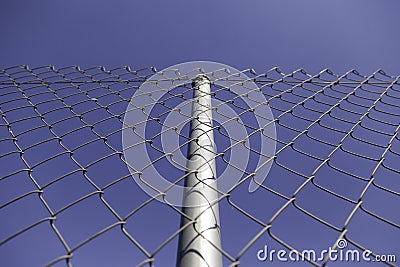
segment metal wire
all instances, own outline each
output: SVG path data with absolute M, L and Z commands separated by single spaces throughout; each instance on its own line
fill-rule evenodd
M 133 106 L 130 110 L 142 110 L 148 119 L 129 126 L 123 124 L 125 113 L 131 98 L 140 96 L 140 85 L 157 72 L 155 68 L 132 70 L 128 67 L 109 69 L 98 67 L 84 69 L 74 66 L 57 69 L 51 65 L 32 69 L 27 66 L 18 66 L 0 70 L 0 159 L 2 166 L 0 173 L 0 188 L 4 193 L 0 203 L 1 219 L 11 226 L 5 228 L 0 237 L 0 251 L 22 237 L 31 233 L 43 225 L 58 240 L 40 239 L 32 243 L 58 243 L 62 247 L 57 254 L 43 253 L 43 265 L 54 266 L 63 262 L 70 267 L 86 253 L 91 257 L 85 247 L 101 243 L 101 237 L 111 235 L 130 248 L 125 250 L 126 262 L 140 266 L 164 265 L 168 258 L 164 253 L 176 247 L 179 234 L 196 223 L 196 218 L 189 217 L 165 198 L 169 188 L 162 190 L 152 187 L 157 195 L 150 197 L 144 194 L 134 182 L 127 166 L 145 183 L 149 165 L 161 167 L 168 160 L 181 171 L 168 171 L 172 185 L 182 184 L 189 170 L 176 159 L 175 154 L 187 150 L 191 140 L 188 132 L 176 130 L 191 122 L 192 117 L 175 106 L 182 102 L 192 103 L 192 89 L 188 84 L 172 89 L 159 82 L 154 85 L 165 95 L 160 102 L 153 97 L 153 110 L 143 106 Z M 233 94 L 230 87 L 213 84 L 212 97 L 236 111 L 236 116 L 228 116 L 219 105 L 209 108 L 226 119 L 211 127 L 220 143 L 213 159 L 219 168 L 235 168 L 241 176 L 240 182 L 226 192 L 221 192 L 217 202 L 221 210 L 222 245 L 216 247 L 224 257 L 224 264 L 231 266 L 249 266 L 246 262 L 266 239 L 298 254 L 312 244 L 291 233 L 325 236 L 321 242 L 335 249 L 339 240 L 345 240 L 355 249 L 362 251 L 372 250 L 372 255 L 399 252 L 399 248 L 377 246 L 360 237 L 359 228 L 365 228 L 366 237 L 372 231 L 379 233 L 389 230 L 398 235 L 400 223 L 396 208 L 380 207 L 382 202 L 391 201 L 389 205 L 399 204 L 400 196 L 399 178 L 400 140 L 398 133 L 400 126 L 400 76 L 391 76 L 380 70 L 365 77 L 353 69 L 339 76 L 327 69 L 313 76 L 301 69 L 285 75 L 276 67 L 264 73 L 258 75 L 253 69 L 243 71 L 265 97 L 266 101 L 252 98 L 252 89 L 240 96 Z M 264 132 L 265 127 L 273 123 L 277 126 L 277 148 L 274 155 L 265 155 L 259 148 L 249 145 L 253 139 L 275 139 Z M 144 143 L 150 152 L 151 164 L 139 167 L 124 158 L 124 151 Z M 239 146 L 249 151 L 251 159 L 259 159 L 262 164 L 240 169 L 229 159 Z M 144 137 L 137 132 L 140 141 L 127 148 L 121 147 L 121 132 L 131 127 L 133 132 L 142 125 L 147 125 L 149 131 Z M 257 107 L 270 106 L 275 119 L 262 126 L 253 123 L 250 116 L 266 120 L 263 114 L 244 105 L 242 98 L 255 102 Z M 181 141 L 174 151 L 165 151 L 161 141 L 162 135 L 172 131 Z M 225 131 L 230 123 L 246 129 L 247 137 L 239 140 Z M 252 230 L 236 237 L 229 237 L 230 229 L 247 223 Z M 171 113 L 175 113 L 182 118 L 180 125 L 168 125 L 164 118 Z M 255 195 L 243 193 L 251 180 L 260 186 Z M 172 218 L 161 228 L 159 220 L 149 225 L 157 213 Z M 264 183 L 260 183 L 255 177 L 264 173 L 269 162 L 274 163 Z M 304 259 L 312 265 L 323 266 L 329 263 L 329 256 L 322 260 Z M 85 215 L 102 218 L 94 221 L 73 216 L 75 208 Z M 42 211 L 35 214 L 11 215 L 29 210 L 28 199 L 33 208 Z M 72 220 L 85 227 L 78 234 L 70 234 L 74 226 Z M 142 239 L 144 230 L 159 238 Z M 173 78 L 167 73 L 159 73 L 167 83 Z M 77 180 L 76 192 L 69 187 Z M 220 77 L 218 73 L 206 73 L 210 77 Z M 234 77 L 230 77 L 231 87 L 236 86 Z M 374 229 L 365 222 L 374 220 Z M 182 215 L 187 223 L 179 226 Z M 265 205 L 256 204 L 251 201 L 262 201 Z M 394 266 L 394 262 L 384 261 L 387 265 Z M 160 198 L 165 200 L 163 204 L 157 203 Z M 230 244 L 237 239 L 234 249 Z

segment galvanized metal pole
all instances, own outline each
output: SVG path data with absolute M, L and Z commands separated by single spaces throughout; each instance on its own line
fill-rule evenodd
M 194 97 L 192 107 L 192 116 L 190 128 L 190 135 L 191 141 L 189 145 L 188 160 L 187 166 L 190 171 L 185 181 L 185 191 L 182 210 L 188 218 L 183 216 L 181 222 L 181 227 L 187 227 L 180 233 L 178 252 L 177 267 L 218 267 L 222 266 L 222 255 L 219 249 L 221 245 L 220 236 L 220 229 L 219 212 L 217 199 L 218 197 L 216 181 L 215 150 L 214 144 L 210 87 L 210 80 L 204 75 L 200 75 L 195 78 L 192 84 L 194 93 Z

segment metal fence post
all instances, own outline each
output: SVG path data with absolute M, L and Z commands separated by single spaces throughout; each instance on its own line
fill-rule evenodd
M 194 100 L 192 106 L 192 116 L 190 128 L 190 140 L 187 165 L 189 170 L 189 173 L 185 181 L 185 192 L 183 200 L 183 211 L 187 217 L 183 216 L 181 222 L 181 227 L 186 227 L 180 234 L 178 251 L 177 266 L 182 267 L 194 266 L 199 267 L 205 266 L 218 267 L 222 266 L 222 256 L 219 249 L 221 245 L 220 236 L 220 228 L 218 202 L 217 203 L 218 194 L 216 190 L 216 179 L 215 152 L 212 122 L 212 116 L 210 86 L 210 80 L 204 75 L 198 75 L 192 82 Z

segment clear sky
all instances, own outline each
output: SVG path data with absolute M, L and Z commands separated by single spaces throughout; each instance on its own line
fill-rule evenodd
M 328 67 L 339 73 L 355 67 L 365 74 L 382 67 L 389 73 L 397 73 L 400 66 L 398 51 L 400 44 L 400 37 L 398 33 L 400 2 L 393 0 L 384 0 L 380 1 L 362 0 L 349 1 L 343 0 L 330 1 L 310 0 L 300 1 L 290 0 L 268 1 L 256 0 L 252 1 L 226 0 L 184 1 L 180 0 L 162 1 L 151 0 L 147 1 L 116 0 L 56 1 L 44 0 L 38 1 L 16 0 L 0 2 L 0 30 L 1 36 L 0 63 L 1 67 L 23 64 L 38 66 L 47 64 L 61 66 L 72 65 L 91 66 L 98 65 L 115 66 L 128 65 L 136 68 L 154 66 L 160 69 L 182 62 L 196 60 L 216 61 L 230 65 L 238 69 L 253 68 L 260 72 L 277 65 L 287 72 L 302 67 L 312 73 Z
M 76 64 L 84 68 L 102 65 L 109 69 L 127 65 L 133 70 L 153 66 L 159 70 L 186 61 L 203 60 L 220 62 L 240 70 L 251 68 L 262 74 L 276 65 L 286 74 L 303 67 L 312 75 L 328 67 L 339 75 L 353 68 L 366 76 L 381 68 L 391 75 L 400 75 L 400 33 L 400 0 L 337 0 L 333 1 L 313 0 L 258 0 L 250 1 L 228 0 L 213 1 L 155 0 L 138 1 L 128 0 L 68 0 L 15 0 L 0 2 L 0 69 L 23 64 L 33 68 L 51 64 L 59 68 Z M 40 224 L 0 249 L 0 266 L 38 266 L 66 253 L 48 224 Z M 117 227 L 79 249 L 73 259 L 74 266 L 133 266 L 146 257 L 125 238 Z M 116 221 L 95 195 L 79 205 L 69 208 L 58 216 L 56 223 L 72 248 L 101 229 Z M 179 223 L 179 214 L 155 201 L 133 216 L 127 223 L 127 227 L 138 242 L 151 252 L 177 230 Z M 289 243 L 302 248 L 326 249 L 337 237 L 337 233 L 291 207 L 276 220 L 274 231 L 278 236 Z M 356 215 L 350 228 L 353 238 L 360 243 L 369 245 L 383 253 L 399 253 L 400 238 L 398 229 L 361 213 Z M 236 255 L 262 227 L 241 214 L 225 201 L 221 203 L 223 246 L 231 255 Z M 49 215 L 35 194 L 17 202 L 15 209 L 3 208 L 0 213 L 0 241 L 20 229 Z M 340 227 L 353 206 L 311 186 L 307 186 L 299 196 L 300 204 Z M 263 189 L 249 195 L 244 187 L 231 200 L 267 223 L 284 201 Z M 56 210 L 94 190 L 77 175 L 73 174 L 67 185 L 60 182 L 46 188 L 46 197 Z M 133 184 L 124 180 L 105 194 L 118 213 L 125 215 L 149 197 Z M 394 212 L 399 203 L 398 195 L 389 194 L 375 188 L 368 193 L 367 207 L 398 224 L 400 219 Z M 25 174 L 16 174 L 14 179 L 4 179 L 4 185 L 0 184 L 0 206 L 13 198 L 35 189 L 31 184 L 27 185 Z M 114 177 L 127 173 L 126 167 L 110 161 L 92 166 L 88 172 L 88 176 L 99 178 L 95 182 L 104 187 Z M 289 195 L 303 180 L 276 166 L 272 170 L 268 185 Z M 58 162 L 36 167 L 35 175 L 41 186 L 60 174 L 76 169 L 66 156 Z M 352 182 L 326 168 L 321 170 L 321 177 L 336 177 L 338 182 L 331 184 L 322 178 L 321 184 L 335 188 L 343 195 L 356 196 L 366 182 Z M 248 266 L 264 266 L 268 264 L 256 260 L 256 252 L 266 244 L 278 250 L 283 247 L 265 233 L 241 259 Z M 173 266 L 176 255 L 176 238 L 157 254 L 157 266 Z M 25 156 L 35 164 L 51 152 L 61 148 L 57 143 L 52 148 L 50 143 L 28 151 Z M 360 173 L 369 171 L 364 163 L 338 155 L 333 162 Z M 80 162 L 89 163 L 107 154 L 102 144 L 93 148 L 93 153 L 74 153 Z M 74 147 L 94 137 L 90 130 L 63 137 L 65 144 Z M 7 173 L 8 168 L 24 168 L 19 158 L 4 158 L 0 162 L 0 178 Z M 32 144 L 43 138 L 51 138 L 48 131 L 19 138 L 22 147 Z M 314 164 L 300 157 L 293 164 L 293 168 L 307 172 Z M 32 111 L 21 110 L 5 114 L 9 120 L 27 117 Z M 75 129 L 81 126 L 79 121 L 52 130 L 61 135 L 68 129 Z M 10 136 L 5 122 L 1 121 L 0 140 Z M 277 129 L 278 139 L 290 141 L 288 130 Z M 94 122 L 104 115 L 102 110 L 84 118 L 89 122 Z M 118 121 L 98 130 L 103 134 L 120 126 Z M 381 176 L 387 178 L 388 187 L 398 191 L 398 183 L 390 179 L 390 174 Z M 301 128 L 303 123 L 292 116 L 285 123 Z M 386 139 L 374 136 L 368 132 L 365 137 L 385 145 Z M 314 155 L 325 153 L 324 146 L 309 147 Z M 74 104 L 87 95 L 79 95 L 74 98 L 67 98 L 65 104 Z M 315 135 L 331 141 L 338 136 L 325 134 L 322 130 Z M 399 124 L 398 116 L 388 119 L 379 111 L 378 117 Z M 42 95 L 32 102 L 54 99 L 54 95 Z M 5 104 L 0 105 L 2 113 L 20 102 Z M 394 96 L 388 98 L 397 106 L 400 94 L 393 91 Z M 114 101 L 112 94 L 98 101 L 109 104 Z M 79 114 L 90 108 L 92 103 L 86 107 L 76 106 Z M 13 149 L 2 145 L 0 156 Z M 357 151 L 356 141 L 352 139 L 348 146 Z M 69 114 L 68 110 L 54 117 L 53 121 Z M 368 155 L 381 151 L 363 148 Z M 341 124 L 331 118 L 334 128 L 340 128 Z M 113 141 L 117 147 L 121 145 L 120 136 Z M 398 107 L 391 106 L 388 110 L 398 113 Z M 118 111 L 125 110 L 125 105 L 114 107 Z M 270 104 L 280 108 L 285 102 Z M 396 151 L 400 151 L 400 143 L 397 137 Z M 95 90 L 87 96 L 97 98 Z M 41 237 L 49 242 L 38 243 Z M 18 125 L 14 123 L 13 128 L 18 133 Z M 63 261 L 54 266 L 65 266 Z M 281 163 L 289 167 L 290 161 Z M 399 160 L 393 153 L 392 159 Z M 396 166 L 396 160 L 389 166 Z

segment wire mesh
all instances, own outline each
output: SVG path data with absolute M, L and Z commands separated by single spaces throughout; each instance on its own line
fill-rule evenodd
M 304 249 L 322 250 L 329 247 L 336 249 L 339 241 L 344 240 L 349 248 L 362 252 L 371 251 L 374 256 L 386 254 L 399 255 L 400 219 L 396 206 L 400 204 L 400 139 L 398 135 L 400 120 L 400 76 L 391 76 L 380 70 L 366 77 L 353 69 L 339 76 L 327 69 L 313 76 L 300 69 L 288 74 L 274 68 L 259 75 L 253 70 L 242 71 L 259 87 L 267 102 L 251 98 L 251 93 L 237 96 L 227 87 L 212 84 L 212 97 L 236 111 L 236 116 L 228 116 L 216 107 L 209 107 L 226 119 L 213 125 L 217 149 L 215 156 L 217 175 L 227 168 L 236 166 L 229 160 L 237 147 L 245 148 L 251 157 L 246 167 L 237 171 L 241 181 L 217 199 L 220 207 L 222 244 L 219 248 L 226 266 L 253 266 L 257 261 L 256 252 L 266 244 L 293 251 L 299 256 Z M 131 70 L 128 66 L 108 70 L 102 67 L 84 69 L 74 66 L 62 68 L 17 66 L 0 71 L 0 163 L 0 213 L 1 218 L 0 249 L 1 261 L 21 267 L 22 258 L 36 264 L 51 266 L 126 265 L 174 266 L 179 234 L 197 219 L 188 217 L 188 224 L 179 226 L 179 222 L 184 213 L 165 199 L 163 204 L 157 201 L 166 194 L 155 187 L 157 197 L 146 195 L 133 180 L 127 165 L 145 182 L 147 166 L 138 167 L 124 159 L 124 150 L 137 146 L 123 148 L 121 138 L 128 103 L 144 82 L 157 71 L 153 68 Z M 173 158 L 175 153 L 186 154 L 190 140 L 187 126 L 193 118 L 175 107 L 183 101 L 192 102 L 192 87 L 184 84 L 172 89 L 160 83 L 158 87 L 166 96 L 155 102 L 145 121 L 138 121 L 136 126 L 146 124 L 146 136 L 138 136 L 141 144 L 145 144 L 153 165 L 174 184 L 183 184 L 188 169 Z M 277 137 L 268 136 L 254 121 L 254 117 L 266 119 L 254 109 L 250 109 L 241 101 L 243 97 L 272 109 Z M 161 141 L 166 115 L 176 112 L 182 119 L 179 125 L 167 125 L 167 130 L 179 137 L 178 150 L 165 151 Z M 276 139 L 275 155 L 264 155 L 257 145 L 249 146 L 253 138 L 257 144 L 261 138 Z M 249 182 L 260 183 L 256 176 L 266 174 L 265 167 L 270 161 L 273 165 L 266 179 L 255 193 L 246 192 Z M 226 131 L 229 124 L 236 124 L 247 131 L 246 139 L 237 140 Z M 326 255 L 318 259 L 307 255 L 302 264 L 318 266 L 335 263 Z M 167 159 L 179 168 L 165 167 Z M 395 266 L 390 259 L 379 263 Z M 253 164 L 256 160 L 263 163 L 259 166 Z M 166 72 L 165 81 L 172 80 Z

